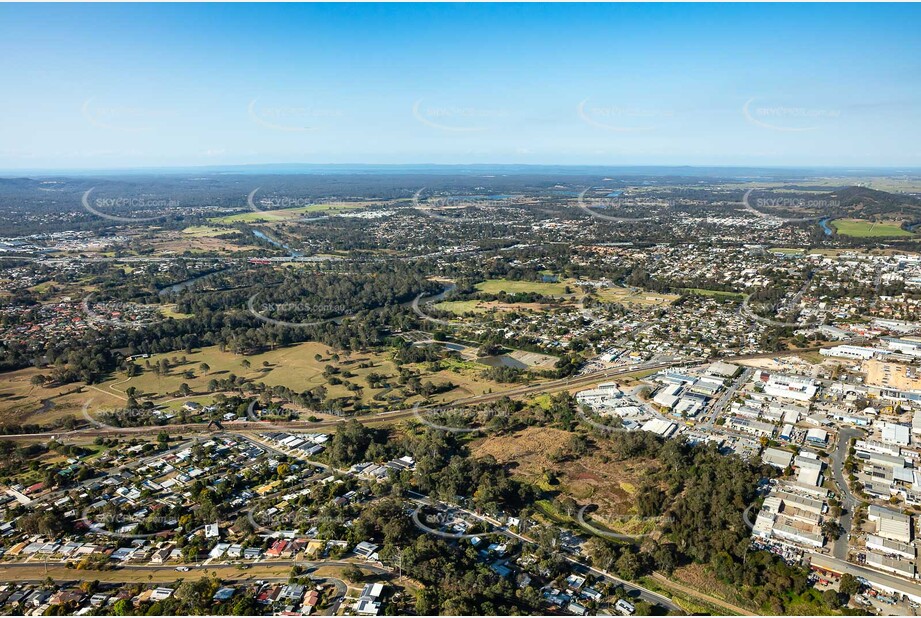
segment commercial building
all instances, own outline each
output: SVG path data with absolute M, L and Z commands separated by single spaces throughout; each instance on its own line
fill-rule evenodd
M 868 506 L 868 520 L 877 523 L 877 534 L 885 538 L 906 543 L 910 543 L 912 539 L 912 520 L 911 516 L 875 505 Z

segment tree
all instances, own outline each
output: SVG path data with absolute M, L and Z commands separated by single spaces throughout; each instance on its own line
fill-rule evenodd
M 855 576 L 849 573 L 845 573 L 841 577 L 839 585 L 839 591 L 843 594 L 850 596 L 858 594 L 861 589 L 861 585 Z
M 343 569 L 342 573 L 345 578 L 353 583 L 359 583 L 364 577 L 364 572 L 354 564 L 350 564 Z
M 208 363 L 202 362 L 199 366 L 200 371 L 204 374 L 207 374 L 210 370 L 211 369 Z

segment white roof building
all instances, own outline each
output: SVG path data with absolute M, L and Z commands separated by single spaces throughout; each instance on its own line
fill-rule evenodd
M 677 430 L 677 424 L 663 419 L 651 419 L 644 424 L 641 429 L 645 431 L 651 432 L 662 437 L 667 438 L 671 437 Z

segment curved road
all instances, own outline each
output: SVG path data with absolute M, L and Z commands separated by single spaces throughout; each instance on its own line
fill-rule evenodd
M 615 540 L 631 542 L 651 535 L 648 534 L 636 535 L 630 535 L 611 532 L 600 529 L 585 521 L 584 516 L 584 512 L 592 505 L 585 505 L 579 509 L 576 515 L 577 522 L 586 530 L 598 536 Z

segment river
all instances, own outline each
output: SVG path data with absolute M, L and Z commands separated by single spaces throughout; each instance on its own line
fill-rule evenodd
M 299 257 L 302 255 L 298 252 L 293 250 L 285 244 L 279 241 L 272 238 L 259 230 L 254 229 L 253 234 L 257 237 L 273 245 L 288 251 L 291 257 Z

